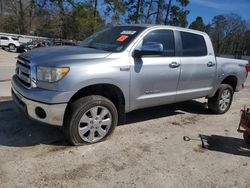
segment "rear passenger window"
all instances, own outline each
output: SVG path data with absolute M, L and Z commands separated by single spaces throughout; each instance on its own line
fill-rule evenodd
M 207 55 L 207 50 L 206 43 L 203 36 L 201 35 L 185 32 L 181 32 L 182 43 L 182 47 L 183 51 L 182 52 L 182 56 L 186 56 L 184 57 L 190 56 L 203 56 Z
M 175 48 L 174 39 L 174 35 L 173 31 L 169 30 L 156 30 L 149 33 L 145 36 L 143 40 L 143 44 L 150 42 L 154 42 L 161 43 L 163 46 L 163 56 L 175 56 Z

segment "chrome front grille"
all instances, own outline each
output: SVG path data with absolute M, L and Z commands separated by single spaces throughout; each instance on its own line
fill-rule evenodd
M 18 57 L 16 65 L 16 74 L 21 82 L 27 87 L 31 87 L 31 74 L 30 61 L 22 57 Z

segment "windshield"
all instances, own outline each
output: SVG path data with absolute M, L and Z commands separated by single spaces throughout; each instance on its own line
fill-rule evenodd
M 99 32 L 95 33 L 83 41 L 80 46 L 90 48 L 98 49 L 113 52 L 120 52 L 124 50 L 136 36 L 140 33 L 145 29 L 144 27 L 132 26 L 115 26 L 117 27 L 106 28 Z

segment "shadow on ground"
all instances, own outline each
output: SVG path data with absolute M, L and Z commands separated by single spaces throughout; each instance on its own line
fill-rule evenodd
M 0 102 L 0 145 L 6 146 L 19 147 L 23 147 L 37 145 L 41 144 L 52 145 L 59 145 L 64 146 L 68 145 L 63 135 L 62 131 L 59 127 L 43 124 L 33 121 L 29 120 L 24 114 L 19 112 L 16 108 L 14 102 L 11 100 Z M 208 110 L 205 109 L 203 104 L 196 101 L 190 101 L 171 105 L 165 105 L 163 106 L 145 109 L 135 111 L 128 114 L 126 124 L 134 123 L 163 117 L 172 116 L 178 114 L 184 114 L 185 112 L 199 114 L 209 114 Z
M 222 136 L 218 135 L 210 135 L 212 136 L 204 135 L 200 135 L 205 142 L 205 149 L 207 149 L 213 151 L 219 152 L 236 155 L 250 157 L 250 149 L 246 144 L 243 139 L 242 137 L 242 139 L 231 137 Z
M 59 127 L 52 126 L 29 120 L 25 115 L 19 112 L 15 105 L 13 101 L 7 101 L 3 102 L 0 102 L 0 145 L 6 146 L 19 147 L 31 146 L 40 144 L 55 145 L 68 145 L 63 136 L 62 132 Z
M 138 110 L 128 113 L 126 117 L 126 124 L 134 123 L 144 121 L 160 118 L 168 116 L 173 116 L 173 115 L 189 113 L 194 114 L 203 114 L 208 115 L 212 113 L 206 108 L 205 107 L 206 105 L 207 104 L 192 100 L 180 103 L 171 104 L 155 107 Z

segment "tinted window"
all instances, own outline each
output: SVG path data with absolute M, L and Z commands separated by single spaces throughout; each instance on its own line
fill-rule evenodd
M 11 38 L 15 41 L 18 41 L 18 38 Z
M 163 51 L 164 51 L 163 55 L 166 56 L 175 56 L 175 48 L 174 39 L 174 35 L 173 31 L 167 30 L 155 30 L 146 35 L 143 40 L 143 44 L 150 42 L 154 42 L 161 43 L 163 46 Z
M 7 37 L 1 37 L 1 40 L 9 40 L 9 38 Z
M 181 32 L 182 44 L 183 51 L 182 54 L 184 56 L 203 56 L 207 55 L 207 49 L 205 41 L 203 36 L 191 33 L 185 32 Z

